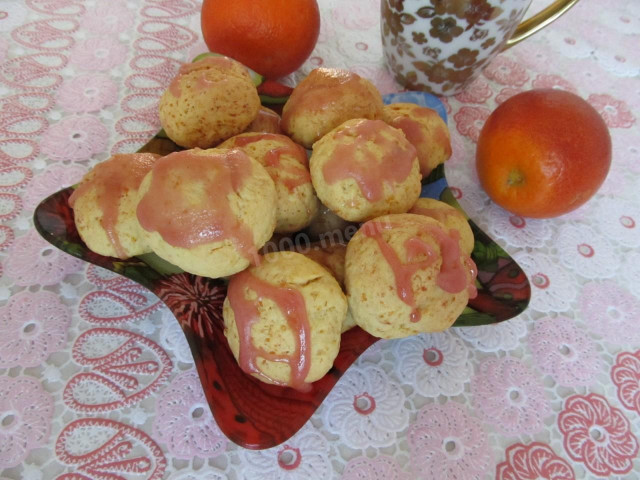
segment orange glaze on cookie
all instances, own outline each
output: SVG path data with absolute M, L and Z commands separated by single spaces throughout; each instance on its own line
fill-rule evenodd
M 420 321 L 420 315 L 414 299 L 412 284 L 412 277 L 419 270 L 427 268 L 436 261 L 436 254 L 431 245 L 419 238 L 415 237 L 407 239 L 404 244 L 407 254 L 407 263 L 402 263 L 396 252 L 381 236 L 382 231 L 398 226 L 387 222 L 370 221 L 363 225 L 361 229 L 364 235 L 375 240 L 382 253 L 393 272 L 396 282 L 396 290 L 399 298 L 411 308 L 410 321 L 415 322 Z M 468 257 L 464 258 L 464 262 L 460 262 L 459 233 L 452 228 L 448 234 L 436 226 L 426 226 L 422 229 L 434 238 L 439 246 L 442 260 L 436 283 L 440 288 L 449 293 L 458 293 L 467 287 L 470 298 L 475 298 L 477 291 L 474 284 L 477 273 L 475 263 Z M 420 255 L 426 255 L 425 259 L 415 261 Z M 471 273 L 471 280 L 466 279 L 469 272 Z
M 312 71 L 307 78 L 294 89 L 286 104 L 286 108 L 283 112 L 281 125 L 284 131 L 289 131 L 291 118 L 295 117 L 298 113 L 311 112 L 318 112 L 330 109 L 342 99 L 349 95 L 356 95 L 363 88 L 360 82 L 360 78 L 357 74 L 344 70 L 319 68 Z
M 181 77 L 192 72 L 201 70 L 202 72 L 200 76 L 196 79 L 196 90 L 208 89 L 215 83 L 207 78 L 206 73 L 209 68 L 214 67 L 224 70 L 233 68 L 233 60 L 223 56 L 210 56 L 196 62 L 183 64 L 179 69 L 178 73 L 174 78 L 169 86 L 169 90 L 172 95 L 177 98 L 180 97 L 181 93 L 180 83 Z
M 232 211 L 227 196 L 237 193 L 242 187 L 244 180 L 251 175 L 252 169 L 250 158 L 241 150 L 231 150 L 213 154 L 198 155 L 189 150 L 172 153 L 158 160 L 154 168 L 149 189 L 140 200 L 137 210 L 138 221 L 145 230 L 158 232 L 167 243 L 176 247 L 189 248 L 199 245 L 231 239 L 242 254 L 251 261 L 258 259 L 251 229 L 239 221 Z M 200 192 L 195 202 L 194 197 L 194 191 Z
M 280 182 L 291 192 L 298 186 L 311 182 L 306 151 L 302 146 L 297 144 L 284 135 L 268 133 L 257 133 L 250 136 L 233 137 L 233 144 L 238 147 L 241 148 L 249 144 L 264 140 L 269 140 L 284 141 L 287 145 L 282 145 L 269 150 L 265 156 L 264 161 L 264 165 L 272 177 Z M 286 154 L 293 157 L 301 166 L 285 165 L 281 164 L 281 157 Z M 281 172 L 287 174 L 286 176 L 280 176 Z
M 289 287 L 278 287 L 262 280 L 246 270 L 231 277 L 228 287 L 227 293 L 230 305 L 233 310 L 239 338 L 239 354 L 238 363 L 243 371 L 250 374 L 256 374 L 275 384 L 286 385 L 267 376 L 258 368 L 256 361 L 258 357 L 271 361 L 286 363 L 290 368 L 291 381 L 288 385 L 299 390 L 306 390 L 310 388 L 305 381 L 310 368 L 310 356 L 311 348 L 310 327 L 304 297 L 297 289 Z M 252 326 L 259 321 L 259 315 L 258 305 L 265 299 L 273 300 L 280 309 L 293 333 L 293 337 L 296 343 L 295 351 L 289 355 L 271 353 L 253 344 L 251 332 Z M 249 301 L 245 296 L 245 288 L 257 293 L 257 298 Z
M 118 257 L 124 259 L 127 255 L 121 243 L 115 227 L 117 223 L 119 207 L 122 196 L 129 191 L 137 190 L 142 180 L 160 156 L 152 153 L 136 153 L 132 154 L 117 154 L 105 161 L 96 165 L 93 170 L 93 175 L 90 180 L 81 182 L 69 198 L 69 205 L 73 208 L 77 199 L 95 187 L 98 206 L 102 214 L 100 223 L 114 248 Z
M 404 148 L 392 139 L 386 137 L 382 132 L 390 127 L 381 120 L 368 120 L 364 119 L 342 130 L 335 135 L 336 140 L 346 136 L 354 138 L 351 143 L 342 143 L 337 146 L 323 167 L 323 174 L 327 184 L 332 184 L 350 177 L 356 181 L 364 197 L 371 202 L 376 202 L 383 198 L 385 182 L 402 182 L 408 177 L 411 171 L 416 154 L 415 148 L 411 145 Z M 366 146 L 370 140 L 384 152 L 381 159 L 377 158 L 375 153 Z

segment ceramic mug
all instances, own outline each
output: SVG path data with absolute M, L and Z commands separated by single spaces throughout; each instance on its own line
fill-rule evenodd
M 532 0 L 381 0 L 381 29 L 383 49 L 387 63 L 397 82 L 409 90 L 425 91 L 438 95 L 453 95 L 464 89 L 499 52 L 515 44 L 549 24 L 575 4 L 579 0 L 557 0 L 536 15 L 519 24 Z

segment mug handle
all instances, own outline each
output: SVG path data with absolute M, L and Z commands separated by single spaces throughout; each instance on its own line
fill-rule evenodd
M 512 36 L 506 42 L 503 49 L 510 48 L 543 28 L 558 18 L 579 1 L 577 0 L 556 0 L 550 5 L 535 15 L 524 21 L 517 26 Z

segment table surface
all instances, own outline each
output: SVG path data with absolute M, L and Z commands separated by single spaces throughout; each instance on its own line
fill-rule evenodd
M 233 444 L 222 435 L 208 409 L 185 338 L 174 318 L 158 299 L 130 281 L 85 264 L 47 245 L 34 230 L 31 218 L 36 204 L 50 193 L 76 182 L 90 167 L 115 152 L 133 152 L 158 130 L 157 100 L 181 64 L 206 50 L 199 34 L 199 1 L 126 0 L 0 0 L 0 479 L 329 479 L 495 478 L 506 479 L 639 478 L 640 398 L 640 163 L 640 2 L 633 0 L 583 0 L 551 26 L 497 57 L 464 93 L 446 99 L 454 153 L 447 166 L 447 177 L 467 213 L 521 264 L 532 284 L 531 305 L 521 316 L 494 326 L 466 328 L 375 344 L 348 371 L 311 420 L 287 443 L 265 451 L 248 451 Z M 603 115 L 613 139 L 613 165 L 600 193 L 577 211 L 549 221 L 514 217 L 491 203 L 479 187 L 474 168 L 475 143 L 484 120 L 498 104 L 517 92 L 540 86 L 570 90 L 586 99 Z M 292 80 L 297 80 L 317 66 L 345 67 L 373 81 L 384 94 L 399 90 L 384 66 L 379 34 L 379 0 L 321 0 L 321 34 L 313 54 Z M 375 400 L 375 409 L 366 416 L 354 408 L 354 397 L 365 393 Z M 444 356 L 439 366 L 425 363 L 423 353 L 432 348 Z M 535 1 L 532 10 L 548 2 Z

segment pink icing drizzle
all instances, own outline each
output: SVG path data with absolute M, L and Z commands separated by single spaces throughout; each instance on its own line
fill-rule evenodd
M 92 171 L 92 177 L 87 181 L 82 181 L 69 198 L 69 204 L 73 209 L 77 199 L 95 187 L 98 206 L 102 213 L 100 223 L 119 258 L 127 258 L 128 256 L 121 243 L 119 236 L 116 231 L 116 225 L 118 220 L 120 202 L 124 193 L 137 190 L 143 178 L 152 168 L 156 161 L 161 156 L 151 153 L 136 153 L 132 154 L 116 154 L 104 162 L 97 164 Z
M 281 134 L 265 133 L 255 133 L 257 134 L 235 137 L 233 139 L 233 145 L 241 148 L 247 145 L 263 140 L 278 140 L 286 144 L 271 149 L 267 152 L 264 158 L 264 165 L 274 180 L 280 181 L 291 193 L 296 187 L 311 182 L 306 151 L 302 146 L 297 144 L 287 137 Z M 281 161 L 283 155 L 288 155 L 295 159 L 300 165 L 285 165 Z M 280 173 L 286 173 L 288 176 L 281 176 Z
M 208 89 L 215 83 L 206 77 L 207 69 L 214 67 L 226 70 L 233 68 L 233 60 L 223 56 L 210 56 L 196 62 L 183 64 L 169 86 L 169 90 L 172 95 L 177 98 L 181 95 L 182 91 L 180 87 L 180 81 L 183 76 L 195 71 L 203 72 L 197 77 L 195 86 L 196 90 Z
M 344 179 L 351 178 L 356 181 L 364 197 L 372 203 L 383 199 L 383 187 L 385 182 L 402 182 L 408 177 L 411 171 L 416 154 L 415 148 L 411 145 L 401 146 L 394 139 L 385 137 L 382 132 L 391 128 L 381 120 L 369 120 L 363 119 L 344 129 L 335 135 L 337 141 L 341 137 L 354 137 L 350 143 L 342 143 L 337 146 L 323 167 L 323 175 L 328 184 L 333 184 Z M 367 146 L 367 142 L 372 142 L 384 152 L 382 158 L 378 159 L 375 153 Z
M 407 263 L 402 263 L 397 253 L 381 236 L 382 231 L 390 229 L 396 226 L 388 222 L 369 221 L 362 226 L 361 230 L 366 237 L 375 239 L 382 253 L 393 272 L 396 282 L 396 289 L 398 297 L 412 309 L 410 320 L 414 322 L 420 321 L 420 315 L 415 303 L 411 280 L 414 274 L 419 270 L 427 268 L 436 261 L 436 254 L 431 245 L 419 238 L 413 237 L 406 240 L 404 244 L 407 254 Z M 438 243 L 442 260 L 436 283 L 440 288 L 449 293 L 458 293 L 467 287 L 470 298 L 474 298 L 478 292 L 474 285 L 477 272 L 474 262 L 467 256 L 461 261 L 461 252 L 459 246 L 459 233 L 452 228 L 447 235 L 441 228 L 435 226 L 425 226 L 421 229 L 432 236 Z M 427 255 L 425 259 L 416 261 L 419 256 Z M 471 281 L 466 277 L 471 273 Z
M 256 360 L 259 356 L 270 361 L 287 363 L 291 372 L 291 379 L 288 385 L 299 390 L 306 390 L 311 387 L 305 381 L 310 369 L 310 354 L 311 348 L 310 327 L 304 297 L 296 288 L 275 286 L 259 278 L 246 270 L 233 276 L 230 281 L 227 292 L 230 304 L 233 310 L 239 337 L 239 354 L 238 363 L 244 372 L 260 376 L 275 384 L 281 385 L 285 384 L 267 376 L 257 367 Z M 254 345 L 251 332 L 252 326 L 259 321 L 260 317 L 258 306 L 265 298 L 274 301 L 284 316 L 292 332 L 296 345 L 295 351 L 289 355 L 272 353 Z M 245 288 L 254 291 L 257 295 L 256 300 L 248 300 L 245 296 Z
M 221 153 L 198 155 L 191 151 L 174 152 L 158 160 L 154 168 L 149 189 L 140 200 L 137 210 L 138 221 L 145 230 L 158 232 L 166 242 L 174 246 L 186 248 L 227 239 L 231 239 L 242 254 L 247 258 L 254 261 L 258 258 L 251 229 L 239 221 L 232 211 L 229 202 L 225 199 L 230 195 L 238 192 L 252 172 L 251 159 L 241 150 L 228 150 Z M 202 190 L 196 205 L 188 192 L 190 188 Z

